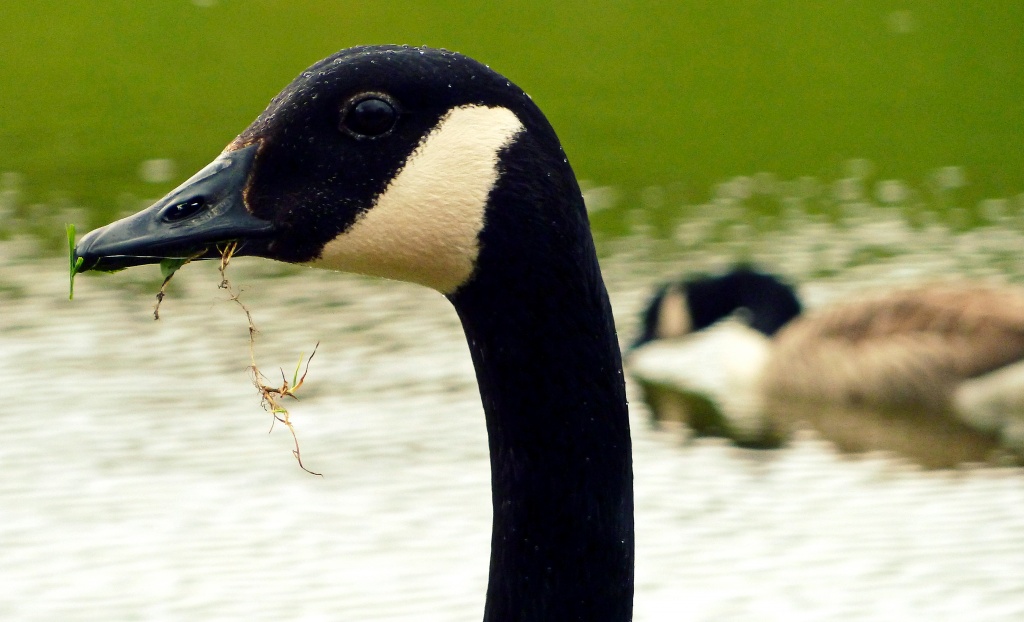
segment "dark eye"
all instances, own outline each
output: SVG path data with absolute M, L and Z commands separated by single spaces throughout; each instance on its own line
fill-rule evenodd
M 398 115 L 396 108 L 391 102 L 381 96 L 372 95 L 363 97 L 352 102 L 348 107 L 341 120 L 341 127 L 358 138 L 368 138 L 380 136 L 390 131 L 395 125 Z
M 205 208 L 207 204 L 206 198 L 201 196 L 191 198 L 173 205 L 165 209 L 161 217 L 166 222 L 175 222 L 187 219 Z

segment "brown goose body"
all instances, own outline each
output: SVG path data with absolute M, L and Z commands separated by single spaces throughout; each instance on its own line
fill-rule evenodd
M 823 402 L 884 408 L 921 408 L 934 411 L 951 409 L 955 393 L 962 383 L 1024 360 L 1024 290 L 959 283 L 949 283 L 909 288 L 878 294 L 826 308 L 792 320 L 774 336 L 762 379 L 765 392 L 778 397 L 792 396 Z
M 639 381 L 655 419 L 682 419 L 699 435 L 724 435 L 750 447 L 774 447 L 798 428 L 809 426 L 844 451 L 890 450 L 930 467 L 944 467 L 966 462 L 986 461 L 1009 452 L 1024 457 L 1024 288 L 961 282 L 942 282 L 865 294 L 803 314 L 794 289 L 774 276 L 742 268 L 718 276 L 702 277 L 662 287 L 644 312 L 642 334 L 629 358 L 631 374 Z M 693 370 L 692 349 L 699 348 L 703 367 Z M 714 359 L 720 367 L 712 371 L 705 366 Z M 720 321 L 735 316 L 742 321 Z

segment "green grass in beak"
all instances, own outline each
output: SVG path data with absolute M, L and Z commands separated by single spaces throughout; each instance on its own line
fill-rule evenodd
M 73 300 L 74 284 L 75 276 L 79 271 L 84 261 L 83 258 L 75 256 L 75 238 L 76 236 L 74 224 L 67 224 L 66 229 L 69 253 L 69 300 Z

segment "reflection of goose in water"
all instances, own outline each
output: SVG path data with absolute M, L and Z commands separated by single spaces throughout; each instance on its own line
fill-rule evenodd
M 772 445 L 777 432 L 785 433 L 802 420 L 845 450 L 890 449 L 906 454 L 931 467 L 986 459 L 1001 445 L 1021 454 L 1024 449 L 1024 289 L 961 283 L 931 284 L 870 295 L 803 315 L 793 290 L 775 277 L 742 267 L 722 275 L 698 278 L 662 286 L 644 313 L 642 333 L 629 360 L 631 373 L 641 382 L 653 409 L 666 417 L 673 408 L 689 421 L 696 414 L 696 432 L 719 432 L 753 445 Z

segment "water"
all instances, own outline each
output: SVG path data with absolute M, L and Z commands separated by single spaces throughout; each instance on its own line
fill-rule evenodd
M 415 287 L 241 261 L 231 271 L 263 332 L 257 353 L 263 369 L 292 371 L 300 354 L 322 343 L 292 413 L 305 461 L 323 480 L 297 468 L 288 432 L 271 426 L 244 371 L 249 362 L 245 319 L 218 289 L 212 267 L 191 266 L 176 278 L 158 323 L 149 314 L 159 279 L 155 268 L 79 280 L 75 302 L 66 301 L 66 262 L 35 259 L 41 248 L 27 233 L 61 242 L 65 222 L 85 230 L 136 210 L 211 160 L 298 71 L 344 46 L 370 42 L 427 42 L 472 54 L 525 87 L 549 116 L 587 190 L 624 342 L 651 284 L 684 271 L 717 270 L 747 258 L 800 283 L 811 306 L 871 288 L 951 275 L 1005 282 L 1024 282 L 1020 131 L 1020 2 L 989 2 L 984 12 L 938 3 L 895 10 L 884 0 L 803 7 L 663 4 L 638 10 L 581 3 L 519 3 L 515 16 L 499 6 L 466 12 L 441 1 L 414 6 L 339 5 L 335 16 L 320 3 L 100 3 L 70 14 L 62 5 L 10 0 L 0 24 L 0 75 L 8 95 L 0 124 L 0 368 L 7 387 L 0 448 L 0 619 L 27 620 L 473 620 L 482 612 L 490 527 L 487 445 L 472 367 L 455 315 L 441 296 Z M 894 457 L 843 457 L 812 437 L 774 453 L 748 453 L 716 441 L 687 442 L 679 430 L 651 429 L 644 406 L 631 386 L 637 492 L 637 620 L 1017 620 L 1024 611 L 1024 474 L 1015 470 L 922 471 Z
M 19 170 L 26 204 L 63 200 L 89 208 L 89 219 L 76 221 L 83 230 L 113 220 L 124 204 L 159 197 L 214 158 L 286 84 L 315 61 L 348 46 L 371 43 L 423 43 L 469 53 L 523 87 L 550 118 L 579 177 L 634 190 L 653 184 L 678 184 L 690 202 L 704 200 L 707 188 L 732 175 L 768 170 L 788 179 L 797 175 L 835 176 L 848 159 L 870 159 L 879 179 L 903 179 L 918 187 L 935 167 L 956 166 L 963 172 L 954 203 L 968 208 L 987 198 L 1011 197 L 1021 192 L 1024 71 L 1024 47 L 1019 33 L 1024 7 L 1018 0 L 988 0 L 983 11 L 963 3 L 862 0 L 856 3 L 649 2 L 642 4 L 526 1 L 513 12 L 501 5 L 481 4 L 471 11 L 451 0 L 395 4 L 322 3 L 315 0 L 255 3 L 203 0 L 163 2 L 113 1 L 86 4 L 69 13 L 61 3 L 5 0 L 0 29 L 0 84 L 4 85 L 0 123 L 0 171 Z M 177 178 L 139 170 L 142 162 L 168 159 L 176 162 Z M 863 169 L 843 173 L 844 178 L 865 175 Z
M 0 372 L 7 385 L 0 466 L 0 618 L 12 620 L 473 620 L 482 614 L 490 530 L 489 485 L 484 423 L 469 356 L 455 314 L 441 295 L 413 286 L 239 259 L 229 272 L 262 329 L 256 356 L 263 369 L 292 371 L 301 353 L 322 342 L 292 413 L 305 463 L 324 478 L 303 473 L 291 457 L 292 439 L 281 426 L 273 430 L 247 375 L 247 327 L 242 311 L 226 300 L 213 265 L 189 266 L 178 275 L 155 323 L 150 306 L 160 279 L 155 268 L 78 279 L 74 302 L 66 301 L 66 263 L 25 258 L 34 251 L 9 242 L 0 244 L 0 290 L 4 312 L 0 334 Z M 631 386 L 637 513 L 637 620 L 1017 620 L 1024 611 L 1024 472 L 1012 469 L 925 471 L 892 456 L 845 457 L 812 437 L 777 452 L 748 452 L 714 440 L 688 442 L 677 430 L 655 429 Z M 624 341 L 652 283 L 681 271 L 721 267 L 739 255 L 756 260 L 804 283 L 812 305 L 865 287 L 951 274 L 1005 280 L 1021 274 L 1004 255 L 1024 244 L 1009 225 L 968 231 L 855 214 L 834 225 L 800 213 L 773 230 L 747 237 L 726 209 L 684 215 L 670 240 L 636 236 L 602 242 L 603 263 Z

